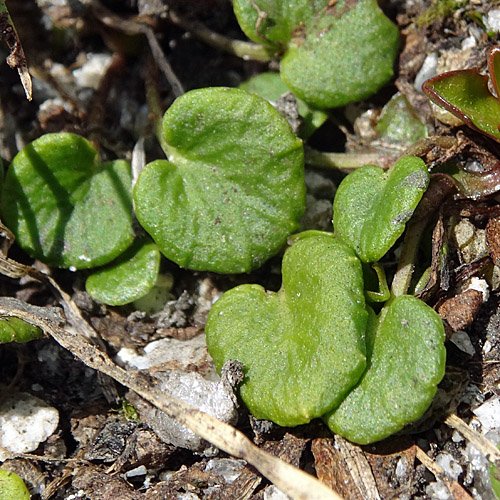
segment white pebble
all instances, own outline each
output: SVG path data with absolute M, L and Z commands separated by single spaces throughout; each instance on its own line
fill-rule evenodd
M 112 56 L 108 54 L 91 54 L 87 54 L 87 62 L 77 69 L 73 70 L 73 75 L 79 87 L 97 89 L 101 80 L 111 63 Z
M 500 9 L 492 9 L 488 12 L 487 19 L 487 25 L 491 31 L 500 32 Z
M 42 400 L 27 393 L 16 393 L 6 398 L 4 402 L 0 405 L 0 447 L 14 454 L 32 452 L 54 432 L 58 425 L 59 418 L 58 411 L 54 408 L 49 406 Z M 8 457 L 8 453 L 4 453 L 0 448 L 0 461 L 4 461 Z
M 461 43 L 461 49 L 464 50 L 475 47 L 477 44 L 477 42 L 474 36 L 472 35 L 470 35 L 470 36 L 464 39 Z
M 241 470 L 247 463 L 243 460 L 239 460 L 223 458 L 221 459 L 212 459 L 206 464 L 205 471 L 211 471 L 220 476 L 223 477 L 227 484 L 231 484 L 241 475 Z
M 447 475 L 455 480 L 457 480 L 459 476 L 463 471 L 462 467 L 459 464 L 452 455 L 446 452 L 441 452 L 436 458 L 436 463 L 443 468 Z
M 128 478 L 145 475 L 147 474 L 147 470 L 145 466 L 143 465 L 128 471 L 123 475 L 127 478 Z
M 436 53 L 430 53 L 426 58 L 415 79 L 414 86 L 418 92 L 422 92 L 422 84 L 427 80 L 432 77 L 436 75 L 438 62 L 438 57 Z
M 440 481 L 436 482 L 431 482 L 425 489 L 426 493 L 431 500 L 454 500 L 454 498 L 444 483 Z
M 500 429 L 500 398 L 496 397 L 492 397 L 487 401 L 477 408 L 473 409 L 473 413 L 474 413 L 481 423 L 483 434 L 493 429 Z
M 263 496 L 264 500 L 290 500 L 290 497 L 284 493 L 274 485 L 271 485 L 265 489 L 264 494 Z

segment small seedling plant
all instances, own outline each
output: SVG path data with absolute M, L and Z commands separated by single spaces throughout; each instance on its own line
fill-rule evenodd
M 168 159 L 154 161 L 143 169 L 132 192 L 130 165 L 123 160 L 101 163 L 95 148 L 83 137 L 67 133 L 45 135 L 25 147 L 14 159 L 7 173 L 3 187 L 2 210 L 4 219 L 15 235 L 18 243 L 28 254 L 51 265 L 78 270 L 104 265 L 116 259 L 110 268 L 100 270 L 88 278 L 87 289 L 97 300 L 113 305 L 123 305 L 144 296 L 157 282 L 161 253 L 179 265 L 194 270 L 205 270 L 223 273 L 244 273 L 256 268 L 281 249 L 289 234 L 297 230 L 305 207 L 305 190 L 302 141 L 293 134 L 286 120 L 263 98 L 240 89 L 222 88 L 206 88 L 186 93 L 171 106 L 165 115 L 162 126 L 162 139 Z M 137 219 L 154 241 L 143 238 L 135 241 L 132 226 L 133 202 Z
M 321 416 L 333 431 L 356 443 L 367 444 L 387 437 L 421 416 L 428 407 L 444 374 L 445 357 L 443 324 L 436 312 L 416 297 L 399 292 L 390 293 L 383 278 L 377 292 L 366 290 L 367 265 L 381 259 L 398 239 L 428 185 L 429 177 L 425 164 L 417 157 L 404 157 L 388 172 L 373 166 L 362 167 L 346 177 L 339 187 L 334 202 L 334 233 L 310 231 L 295 236 L 283 259 L 283 285 L 277 293 L 266 292 L 260 285 L 242 285 L 226 293 L 211 309 L 206 327 L 208 347 L 219 370 L 228 359 L 236 359 L 244 364 L 245 377 L 239 391 L 243 400 L 257 418 L 268 419 L 285 426 L 301 425 Z M 374 301 L 385 303 L 377 315 L 369 303 Z
M 166 113 L 158 136 L 168 158 L 148 164 L 139 177 L 132 193 L 129 165 L 123 161 L 101 163 L 94 147 L 83 138 L 72 134 L 50 134 L 36 140 L 17 155 L 9 169 L 3 190 L 2 215 L 16 236 L 19 245 L 31 255 L 51 265 L 77 270 L 110 264 L 88 279 L 87 289 L 97 300 L 113 305 L 123 305 L 144 296 L 157 282 L 160 253 L 183 267 L 226 273 L 242 273 L 255 269 L 280 250 L 289 234 L 297 230 L 305 207 L 305 195 L 302 142 L 290 132 L 288 125 L 268 103 L 241 90 L 216 88 L 191 91 L 176 101 Z M 369 96 L 390 79 L 398 47 L 399 34 L 396 27 L 382 12 L 374 0 L 364 0 L 352 4 L 342 0 L 334 5 L 326 0 L 311 3 L 299 0 L 284 5 L 276 0 L 238 0 L 234 5 L 235 14 L 244 32 L 265 47 L 273 57 L 281 57 L 281 78 L 276 74 L 264 74 L 248 82 L 246 89 L 272 100 L 290 88 L 299 99 L 299 110 L 304 119 L 301 137 L 306 137 L 324 122 L 327 113 L 318 109 L 338 106 Z M 143 239 L 133 245 L 132 204 L 137 218 L 154 242 Z
M 397 27 L 385 17 L 374 0 L 346 1 L 320 1 L 234 0 L 235 13 L 244 32 L 281 60 L 280 74 L 264 74 L 248 82 L 241 88 L 207 88 L 190 91 L 176 100 L 164 115 L 158 137 L 167 157 L 147 164 L 133 186 L 130 165 L 122 160 L 102 162 L 95 147 L 83 137 L 70 133 L 46 134 L 25 147 L 12 161 L 2 187 L 2 217 L 26 253 L 53 266 L 76 270 L 100 267 L 87 278 L 87 289 L 94 298 L 111 305 L 122 305 L 141 298 L 159 282 L 160 254 L 184 268 L 221 273 L 245 273 L 256 269 L 290 243 L 283 256 L 281 289 L 274 294 L 257 285 L 243 285 L 227 292 L 213 305 L 206 327 L 208 348 L 219 371 L 230 358 L 242 362 L 245 375 L 238 394 L 257 418 L 268 419 L 285 426 L 295 426 L 321 417 L 332 430 L 359 444 L 383 439 L 421 416 L 430 404 L 445 370 L 444 328 L 437 313 L 399 284 L 388 289 L 382 268 L 378 263 L 398 240 L 428 186 L 430 176 L 422 160 L 410 156 L 402 158 L 387 172 L 375 166 L 365 166 L 348 175 L 339 186 L 334 202 L 334 233 L 308 231 L 296 234 L 305 208 L 304 145 L 270 102 L 289 88 L 299 99 L 298 105 L 305 122 L 300 134 L 305 139 L 328 117 L 323 109 L 335 107 L 370 96 L 390 79 L 399 39 Z M 11 340 L 40 334 L 11 323 L 2 327 Z M 134 215 L 148 236 L 134 237 Z M 392 125 L 386 123 L 379 133 L 388 135 Z

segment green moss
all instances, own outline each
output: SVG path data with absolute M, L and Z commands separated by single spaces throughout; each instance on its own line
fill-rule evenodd
M 466 0 L 459 1 L 453 0 L 436 0 L 416 19 L 415 23 L 417 27 L 421 27 L 428 26 L 437 20 L 443 19 L 451 15 L 455 11 L 467 5 L 468 1 Z

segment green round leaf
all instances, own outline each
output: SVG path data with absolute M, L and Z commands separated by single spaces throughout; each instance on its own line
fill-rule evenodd
M 399 33 L 397 27 L 382 13 L 375 0 L 360 0 L 355 2 L 344 0 L 332 3 L 328 0 L 293 0 L 285 2 L 281 0 L 234 0 L 235 13 L 243 30 L 251 39 L 266 46 L 275 53 L 284 51 L 280 69 L 282 79 L 297 97 L 318 108 L 328 108 L 342 106 L 350 102 L 365 98 L 374 93 L 391 78 L 399 43 Z
M 305 27 L 304 31 L 298 30 L 291 42 L 281 64 L 281 74 L 284 81 L 296 95 L 314 106 L 326 108 L 342 106 L 350 102 L 365 98 L 374 93 L 392 77 L 394 60 L 398 49 L 399 32 L 396 26 L 387 19 L 374 0 L 362 0 L 347 8 L 346 3 L 338 2 L 333 8 L 320 11 Z
M 239 88 L 258 95 L 271 102 L 274 102 L 284 94 L 290 91 L 280 77 L 278 73 L 272 72 L 265 72 L 254 76 L 245 82 L 240 84 Z M 321 110 L 316 110 L 307 105 L 303 100 L 296 98 L 299 113 L 303 120 L 300 127 L 299 132 L 300 137 L 307 138 L 325 122 L 328 116 L 327 113 Z
M 286 120 L 265 100 L 239 89 L 219 88 L 208 88 L 189 92 L 175 101 L 164 117 L 163 127 L 169 161 L 158 160 L 147 165 L 140 175 L 134 189 L 134 196 L 137 218 L 166 257 L 183 267 L 227 273 L 245 272 L 258 267 L 281 248 L 289 234 L 297 229 L 305 207 L 305 192 L 302 142 L 294 136 Z
M 41 338 L 44 336 L 42 331 L 37 327 L 29 324 L 19 318 L 11 317 L 11 318 L 0 319 L 0 344 L 13 342 L 22 343 Z
M 325 416 L 325 421 L 333 431 L 358 444 L 368 444 L 385 438 L 401 429 L 407 424 L 419 418 L 429 406 L 437 389 L 437 385 L 444 375 L 446 353 L 444 345 L 445 336 L 443 324 L 437 313 L 422 301 L 412 296 L 400 296 L 382 310 L 379 321 L 369 321 L 367 332 L 367 349 L 368 367 L 359 384 L 345 399 L 336 410 Z
M 403 232 L 406 223 L 411 217 L 429 183 L 429 175 L 425 163 L 418 157 L 403 157 L 387 173 L 375 166 L 366 166 L 358 169 L 347 176 L 339 185 L 334 202 L 334 215 L 333 219 L 335 232 L 351 245 L 364 262 L 375 262 L 385 255 Z
M 160 264 L 160 252 L 155 244 L 146 240 L 137 240 L 109 266 L 96 272 L 88 277 L 86 283 L 86 290 L 95 299 L 106 304 L 116 306 L 130 303 L 146 295 L 154 286 L 158 276 Z
M 364 340 L 366 317 L 361 264 L 349 247 L 329 233 L 307 232 L 301 234 L 285 253 L 282 266 L 283 284 L 278 293 L 267 292 L 259 285 L 242 285 L 231 290 L 215 303 L 209 315 L 206 327 L 208 349 L 218 369 L 229 359 L 235 359 L 243 363 L 245 376 L 239 391 L 242 399 L 256 417 L 271 420 L 281 425 L 298 425 L 320 416 L 339 403 L 358 380 L 365 367 Z
M 0 469 L 0 500 L 29 500 L 30 496 L 29 491 L 21 477 L 11 471 Z
M 27 146 L 17 154 L 7 172 L 2 194 L 2 211 L 6 225 L 12 230 L 19 245 L 29 254 L 51 265 L 81 269 L 105 264 L 125 250 L 133 240 L 132 225 L 131 176 L 129 164 L 121 160 L 101 164 L 96 150 L 82 137 L 67 133 L 44 135 Z

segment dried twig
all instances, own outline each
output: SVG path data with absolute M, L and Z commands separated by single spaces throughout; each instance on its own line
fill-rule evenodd
M 23 48 L 20 40 L 4 1 L 0 0 L 0 40 L 6 43 L 10 52 L 6 60 L 9 66 L 18 70 L 20 79 L 25 92 L 26 97 L 30 102 L 32 99 L 32 82 Z
M 373 473 L 369 463 L 361 449 L 340 436 L 335 436 L 335 442 L 350 474 L 363 499 L 370 500 L 379 500 L 381 499 Z
M 184 90 L 180 81 L 177 77 L 157 40 L 156 36 L 151 26 L 144 23 L 124 19 L 115 14 L 107 9 L 96 0 L 92 1 L 92 8 L 97 18 L 105 25 L 128 34 L 136 35 L 141 34 L 146 36 L 153 56 L 159 68 L 164 74 L 172 89 L 173 94 L 177 97 L 183 94 Z
M 500 465 L 500 451 L 494 444 L 481 434 L 473 429 L 469 426 L 455 414 L 451 414 L 446 418 L 445 423 L 459 432 L 476 447 L 478 451 L 484 455 L 490 462 Z
M 0 234 L 3 238 L 0 250 L 0 273 L 11 278 L 16 279 L 26 276 L 30 276 L 32 278 L 48 285 L 57 298 L 63 306 L 66 317 L 71 324 L 76 327 L 87 340 L 105 351 L 105 345 L 102 339 L 97 333 L 82 317 L 80 311 L 69 295 L 61 289 L 51 276 L 47 275 L 32 267 L 21 264 L 7 257 L 8 250 L 14 241 L 14 236 L 10 230 L 0 221 Z M 100 380 L 102 389 L 106 398 L 110 402 L 115 402 L 120 400 L 119 395 L 112 380 L 106 380 L 103 375 L 99 373 L 98 376 Z
M 242 58 L 246 60 L 251 59 L 259 61 L 266 62 L 271 59 L 266 49 L 261 45 L 250 42 L 232 39 L 214 32 L 199 22 L 189 21 L 171 10 L 169 10 L 168 17 L 171 22 L 192 34 L 196 38 L 210 46 Z
M 452 495 L 455 500 L 471 500 L 474 498 L 456 481 L 449 478 L 443 468 L 435 462 L 420 448 L 416 445 L 416 456 L 420 461 L 429 471 L 433 473 L 436 478 L 444 483 Z

